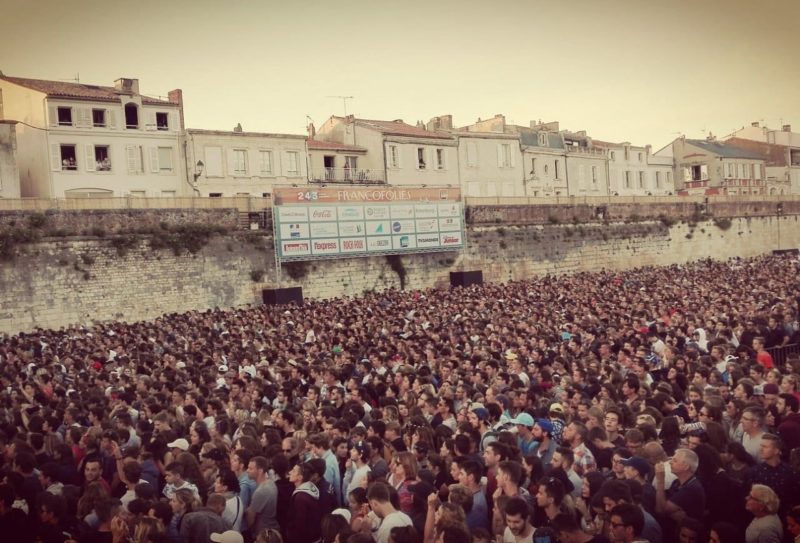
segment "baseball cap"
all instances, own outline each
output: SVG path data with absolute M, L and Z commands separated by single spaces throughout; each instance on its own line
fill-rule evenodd
M 244 543 L 244 540 L 242 534 L 233 530 L 229 530 L 224 532 L 220 533 L 215 532 L 210 535 L 210 541 L 217 543 Z
M 489 416 L 489 411 L 485 408 L 483 407 L 473 408 L 472 411 L 481 420 L 487 420 Z
M 547 419 L 540 419 L 536 420 L 536 425 L 538 425 L 543 431 L 547 432 L 552 435 L 553 431 L 553 425 L 551 421 Z
M 554 403 L 549 407 L 550 412 L 564 413 L 564 408 L 562 404 L 558 403 Z
M 643 458 L 638 456 L 634 456 L 627 459 L 623 459 L 621 462 L 624 466 L 628 466 L 632 467 L 638 471 L 643 476 L 647 476 L 649 473 L 651 468 L 649 462 Z
M 226 373 L 228 370 L 228 366 L 223 364 L 218 367 L 218 372 L 221 373 Z
M 178 448 L 184 451 L 188 450 L 190 446 L 188 442 L 185 438 L 179 438 L 172 442 L 167 444 L 167 447 L 172 448 Z
M 331 514 L 334 515 L 338 515 L 344 518 L 349 524 L 351 520 L 351 512 L 347 509 L 343 508 L 339 508 L 334 510 L 333 510 Z
M 533 417 L 529 414 L 525 412 L 522 412 L 515 418 L 511 420 L 511 424 L 522 425 L 530 428 L 534 426 L 535 423 Z

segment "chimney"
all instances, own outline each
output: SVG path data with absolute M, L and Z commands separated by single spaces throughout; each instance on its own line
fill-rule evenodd
M 115 81 L 115 89 L 122 93 L 129 93 L 135 95 L 139 94 L 139 79 L 124 78 L 120 78 Z
M 314 139 L 314 138 L 316 134 L 315 127 L 313 123 L 309 123 L 307 127 L 307 131 L 310 139 Z
M 354 122 L 354 115 L 350 114 L 352 115 L 347 115 L 345 118 L 345 122 L 348 124 L 350 124 Z
M 180 128 L 182 132 L 185 128 L 184 115 L 182 89 L 175 89 L 168 92 L 168 100 L 172 103 L 176 103 L 179 107 L 179 114 Z
M 234 127 L 233 132 L 236 133 L 242 133 L 243 131 L 243 129 L 241 123 L 237 123 L 236 127 Z
M 759 128 L 760 127 L 760 123 L 756 121 L 757 122 L 751 122 L 751 127 Z
M 790 124 L 786 124 L 782 126 L 782 131 L 785 132 L 791 132 L 791 126 Z

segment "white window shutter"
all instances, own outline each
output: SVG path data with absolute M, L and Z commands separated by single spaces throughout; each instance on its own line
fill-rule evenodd
M 428 170 L 436 170 L 436 149 L 433 147 L 427 147 L 426 150 L 426 166 Z
M 515 152 L 516 150 L 514 146 L 510 144 L 508 144 L 509 154 L 509 159 L 510 167 L 514 168 L 515 166 L 515 157 L 516 153 Z
M 86 164 L 85 170 L 88 172 L 92 172 L 96 170 L 95 155 L 94 146 L 90 144 L 86 144 L 84 147 L 84 153 Z
M 146 111 L 145 114 L 146 123 L 144 128 L 151 131 L 156 130 L 156 111 Z
M 116 119 L 115 110 L 111 109 L 107 109 L 109 110 L 106 110 L 106 121 L 107 127 L 111 129 L 115 129 L 116 127 Z
M 499 168 L 503 168 L 503 151 L 502 144 L 498 143 L 497 146 L 497 164 Z
M 701 180 L 707 180 L 708 178 L 708 166 L 704 164 L 705 165 L 701 165 Z
M 60 145 L 54 143 L 50 145 L 50 149 L 51 171 L 62 171 L 62 163 L 61 156 Z
M 49 126 L 58 126 L 58 112 L 56 106 L 49 106 L 48 109 L 49 122 Z
M 683 174 L 684 182 L 688 182 L 692 180 L 691 169 L 688 167 L 683 167 Z
M 234 176 L 236 162 L 235 157 L 235 153 L 233 149 L 227 149 L 226 155 L 227 161 L 227 176 Z
M 81 107 L 83 108 L 78 108 L 78 125 L 82 127 L 93 127 L 92 114 L 91 109 Z
M 395 147 L 396 157 L 396 165 L 397 169 L 402 168 L 402 150 L 403 149 L 400 145 L 396 145 Z
M 467 141 L 466 144 L 466 161 L 468 167 L 472 167 L 475 165 L 474 148 L 474 143 Z
M 180 130 L 179 121 L 179 117 L 178 112 L 170 112 L 169 115 L 169 127 L 168 127 L 170 131 L 174 131 L 176 132 Z
M 158 147 L 149 147 L 149 153 L 150 171 L 153 173 L 159 173 L 159 166 Z

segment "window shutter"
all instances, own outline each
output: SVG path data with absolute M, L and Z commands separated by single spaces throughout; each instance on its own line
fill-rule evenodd
M 179 121 L 179 117 L 177 112 L 169 112 L 169 130 L 175 132 L 180 131 Z
M 62 167 L 60 145 L 54 143 L 50 145 L 50 149 L 51 171 L 61 171 Z
M 704 164 L 705 165 L 701 165 L 701 180 L 708 180 L 708 166 Z
M 126 155 L 127 169 L 129 174 L 136 174 L 141 173 L 141 157 L 140 150 L 139 146 L 133 145 L 126 145 Z
M 109 110 L 106 110 L 106 121 L 107 127 L 111 129 L 115 129 L 116 127 L 116 119 L 115 110 L 111 109 L 107 109 Z
M 233 149 L 226 149 L 226 159 L 227 170 L 226 174 L 229 176 L 233 176 L 235 171 L 235 154 Z
M 426 150 L 426 170 L 436 170 L 436 161 L 435 148 L 429 146 Z
M 398 169 L 402 167 L 402 149 L 403 148 L 398 145 L 395 146 L 396 160 L 396 166 Z
M 58 112 L 56 106 L 49 106 L 48 109 L 49 122 L 49 126 L 58 126 Z
M 498 143 L 497 146 L 497 166 L 500 168 L 504 167 L 503 166 L 503 151 L 502 144 Z
M 475 146 L 474 142 L 469 142 L 469 140 L 466 144 L 466 151 L 467 167 L 475 167 Z
M 87 172 L 92 172 L 96 170 L 95 157 L 94 146 L 90 144 L 86 144 L 84 147 L 84 153 L 86 164 L 85 168 Z
M 93 127 L 92 117 L 92 113 L 90 109 L 86 108 L 78 108 L 77 112 L 78 114 L 78 126 L 83 127 Z
M 156 111 L 145 111 L 145 117 L 146 121 L 145 128 L 147 130 L 152 131 L 156 130 Z
M 149 147 L 149 153 L 150 171 L 153 173 L 159 173 L 159 164 L 158 147 Z
M 509 144 L 508 145 L 509 155 L 509 159 L 510 167 L 514 168 L 515 166 L 515 150 L 516 150 L 513 145 Z
M 683 176 L 684 182 L 688 182 L 692 180 L 691 169 L 687 167 L 683 167 Z

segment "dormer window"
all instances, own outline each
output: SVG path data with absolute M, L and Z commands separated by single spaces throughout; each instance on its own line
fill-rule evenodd
M 73 126 L 72 115 L 72 108 L 68 107 L 57 107 L 58 125 L 61 126 Z
M 163 131 L 169 130 L 168 113 L 164 112 L 156 112 L 156 124 L 157 130 L 165 130 Z
M 548 142 L 548 138 L 546 133 L 539 133 L 538 138 L 539 146 L 547 146 Z
M 124 109 L 125 115 L 125 121 L 127 129 L 139 129 L 138 108 L 135 104 L 131 103 L 126 104 Z

